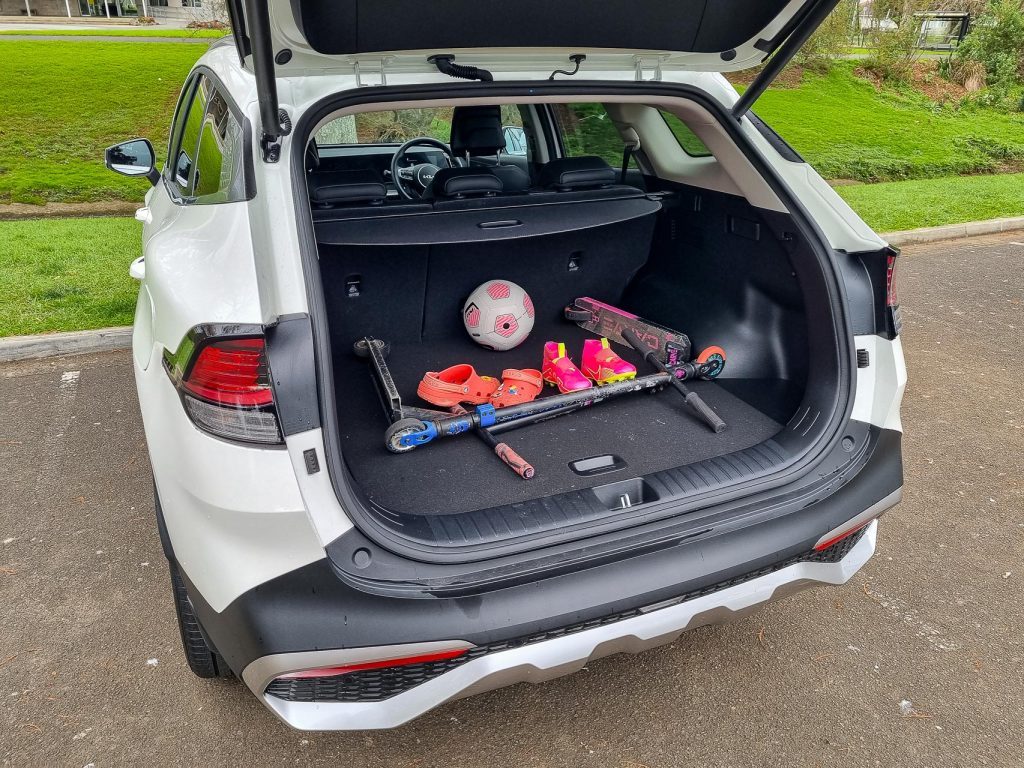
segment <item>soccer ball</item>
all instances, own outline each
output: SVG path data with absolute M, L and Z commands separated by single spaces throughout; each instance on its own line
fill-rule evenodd
M 533 328 L 535 311 L 529 295 L 519 285 L 507 280 L 490 280 L 477 287 L 470 295 L 463 308 L 463 318 L 466 330 L 474 341 L 492 350 L 505 351 L 516 347 L 526 339 Z

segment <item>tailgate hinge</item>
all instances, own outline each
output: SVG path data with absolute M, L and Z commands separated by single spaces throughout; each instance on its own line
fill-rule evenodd
M 636 55 L 632 58 L 634 58 L 635 81 L 662 81 L 662 62 L 668 59 L 667 55 L 650 56 Z M 649 70 L 650 76 L 644 76 Z
M 358 60 L 353 60 L 353 68 L 356 80 L 357 87 L 387 86 L 386 67 L 394 61 L 395 56 L 385 56 L 365 63 Z M 363 79 L 368 75 L 376 75 L 379 77 Z

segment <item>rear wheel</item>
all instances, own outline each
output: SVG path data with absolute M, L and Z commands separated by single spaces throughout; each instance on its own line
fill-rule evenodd
M 220 654 L 208 644 L 200 628 L 199 623 L 187 594 L 184 583 L 175 565 L 170 563 L 172 588 L 183 647 L 188 665 L 194 674 L 201 678 L 230 678 L 234 675 Z

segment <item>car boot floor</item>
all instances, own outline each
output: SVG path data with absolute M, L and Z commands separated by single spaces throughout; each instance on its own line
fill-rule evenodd
M 694 417 L 678 393 L 670 388 L 654 393 L 629 394 L 551 420 L 502 433 L 501 438 L 536 468 L 536 475 L 524 481 L 507 468 L 482 441 L 470 433 L 437 441 L 403 454 L 392 454 L 384 448 L 385 416 L 372 383 L 369 364 L 344 351 L 334 358 L 341 452 L 352 475 L 372 504 L 395 512 L 429 515 L 460 513 L 514 503 L 619 481 L 738 451 L 764 441 L 776 434 L 795 407 L 798 396 L 787 383 L 743 380 L 697 381 L 690 385 L 729 425 L 725 431 L 716 435 Z M 416 386 L 426 371 L 438 371 L 458 363 L 471 363 L 479 374 L 499 377 L 504 368 L 540 368 L 542 338 L 535 331 L 520 348 L 500 353 L 484 349 L 467 338 L 392 344 L 387 362 L 405 405 L 435 408 L 417 397 Z M 576 474 L 569 465 L 580 459 L 609 454 L 619 457 L 625 464 L 620 470 L 589 477 Z M 558 340 L 566 342 L 570 358 L 578 364 L 584 338 L 593 336 L 574 326 L 558 325 Z M 632 351 L 615 344 L 615 351 L 638 367 L 638 376 L 654 372 Z M 760 409 L 740 398 L 756 392 Z M 556 392 L 546 387 L 541 398 Z

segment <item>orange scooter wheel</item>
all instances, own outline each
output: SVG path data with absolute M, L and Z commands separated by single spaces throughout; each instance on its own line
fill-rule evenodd
M 718 376 L 724 367 L 726 359 L 725 351 L 721 347 L 715 346 L 711 346 L 701 351 L 694 362 L 702 365 L 707 364 L 711 364 L 711 369 L 700 377 L 709 380 Z

